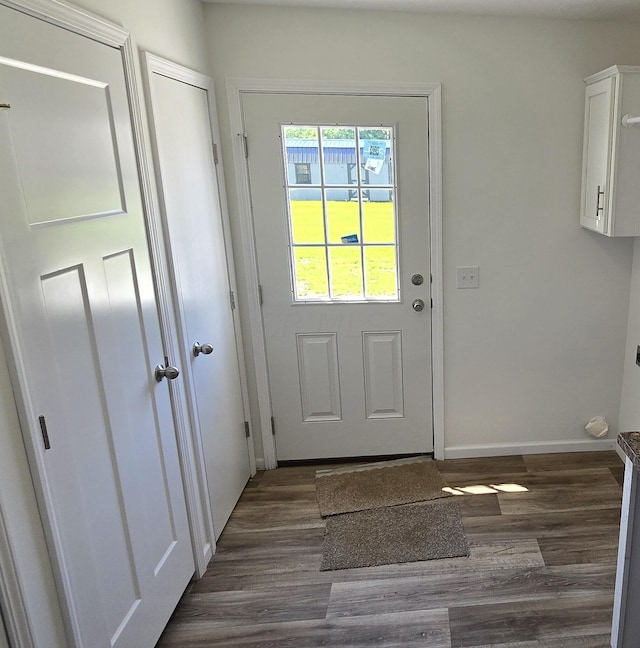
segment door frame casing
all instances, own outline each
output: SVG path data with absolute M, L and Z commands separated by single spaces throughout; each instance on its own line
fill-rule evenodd
M 131 122 L 132 136 L 156 299 L 161 337 L 165 353 L 171 358 L 178 357 L 171 295 L 159 213 L 154 185 L 150 152 L 146 139 L 139 86 L 135 66 L 136 55 L 130 33 L 125 29 L 95 14 L 62 0 L 0 0 L 0 5 L 4 6 L 120 51 Z M 41 443 L 40 431 L 36 429 L 34 411 L 28 389 L 28 375 L 18 350 L 13 343 L 16 338 L 16 323 L 11 313 L 6 268 L 0 264 L 0 301 L 2 308 L 0 319 L 0 336 L 6 349 L 19 419 L 40 512 L 40 517 L 47 542 L 65 628 L 70 646 L 79 645 L 80 639 L 76 629 L 75 610 L 71 602 L 64 558 L 59 548 L 60 540 L 54 517 L 52 500 L 42 459 L 36 449 Z M 184 397 L 179 387 L 170 380 L 169 387 L 173 418 L 197 576 L 202 576 L 212 556 L 215 542 L 207 529 L 202 529 L 199 521 L 204 503 L 198 491 L 199 468 L 183 404 Z M 19 548 L 9 546 L 2 552 L 5 562 L 10 559 L 13 569 L 0 571 L 0 593 L 3 597 L 3 611 L 8 629 L 15 632 L 19 648 L 33 646 L 29 630 L 31 613 L 28 601 L 21 595 L 22 578 L 20 564 L 10 555 Z M 0 537 L 10 537 L 10 524 L 0 516 Z
M 427 104 L 427 125 L 429 140 L 429 211 L 428 209 L 432 306 L 431 310 L 432 406 L 434 453 L 436 459 L 444 459 L 444 330 L 443 305 L 442 220 L 442 167 L 441 84 L 368 82 L 347 82 L 312 80 L 293 80 L 249 78 L 228 78 L 226 84 L 240 229 L 240 244 L 246 272 L 245 290 L 248 303 L 248 321 L 253 352 L 258 406 L 257 414 L 263 446 L 265 469 L 277 468 L 276 448 L 272 430 L 272 418 L 266 350 L 260 295 L 256 245 L 254 235 L 249 173 L 245 152 L 245 135 L 242 101 L 244 94 L 310 94 L 358 96 L 423 97 Z

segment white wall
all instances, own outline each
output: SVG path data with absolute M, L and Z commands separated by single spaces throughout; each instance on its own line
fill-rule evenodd
M 21 435 L 19 428 L 4 355 L 0 349 L 0 463 L 0 511 L 4 516 L 12 542 L 11 550 L 24 575 L 22 586 L 30 614 L 35 642 L 39 648 L 69 648 L 63 634 L 59 607 L 57 602 L 42 529 Z M 196 0 L 81 0 L 76 4 L 121 25 L 132 34 L 134 45 L 206 73 L 208 63 L 203 28 L 202 6 Z
M 206 74 L 208 67 L 208 57 L 203 22 L 202 6 L 198 0 L 108 0 L 77 0 L 75 4 L 113 22 L 122 26 L 129 31 L 136 46 Z
M 527 449 L 527 445 L 590 442 L 583 429 L 589 417 L 605 414 L 616 431 L 619 411 L 633 241 L 608 239 L 581 229 L 578 225 L 583 125 L 584 77 L 613 64 L 640 64 L 640 45 L 635 24 L 525 19 L 440 16 L 389 12 L 364 12 L 220 5 L 206 5 L 205 12 L 213 73 L 217 88 L 226 168 L 231 169 L 225 77 L 442 82 L 443 94 L 445 338 L 445 441 L 447 448 L 467 453 L 470 446 L 499 445 L 484 450 L 493 453 Z M 480 265 L 480 290 L 455 290 L 455 265 Z M 244 280 L 239 244 L 235 245 L 240 281 Z M 233 216 L 236 206 L 232 181 L 228 187 Z

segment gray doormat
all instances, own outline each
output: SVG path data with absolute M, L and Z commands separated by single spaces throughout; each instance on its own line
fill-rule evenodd
M 320 569 L 324 571 L 465 556 L 470 555 L 465 535 L 460 506 L 456 500 L 428 502 L 368 510 L 329 517 L 327 522 Z
M 353 468 L 318 471 L 315 479 L 317 500 L 321 515 L 324 516 L 429 500 L 451 496 L 441 490 L 446 486 L 434 462 L 427 458 L 411 458 L 363 465 Z

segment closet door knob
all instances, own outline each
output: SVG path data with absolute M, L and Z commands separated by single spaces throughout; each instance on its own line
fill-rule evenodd
M 170 366 L 157 365 L 155 368 L 155 378 L 157 382 L 161 382 L 165 377 L 169 380 L 173 380 L 178 377 L 180 372 L 176 367 Z
M 212 345 L 209 343 L 200 344 L 197 340 L 193 345 L 192 350 L 193 356 L 197 358 L 199 354 L 208 355 L 212 354 L 214 349 Z

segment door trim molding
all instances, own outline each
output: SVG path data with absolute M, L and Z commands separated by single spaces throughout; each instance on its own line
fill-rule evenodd
M 442 139 L 441 116 L 441 85 L 424 83 L 346 82 L 315 80 L 296 80 L 241 78 L 228 78 L 226 82 L 231 134 L 235 188 L 238 199 L 241 249 L 248 279 L 244 288 L 247 295 L 257 391 L 259 425 L 264 451 L 264 464 L 266 469 L 277 468 L 276 450 L 271 428 L 271 409 L 265 343 L 260 302 L 256 245 L 254 240 L 249 177 L 243 143 L 244 127 L 242 104 L 242 95 L 252 93 L 285 94 L 313 94 L 370 96 L 424 97 L 428 106 L 429 158 L 429 216 L 432 312 L 431 337 L 434 457 L 444 459 L 444 339 L 442 241 Z
M 166 355 L 170 358 L 180 358 L 173 317 L 175 310 L 173 305 L 157 195 L 153 181 L 153 167 L 149 144 L 146 139 L 142 106 L 142 93 L 138 83 L 135 67 L 135 52 L 130 36 L 122 46 L 125 80 L 129 95 L 129 103 L 135 152 L 139 173 L 142 204 L 150 251 L 150 255 L 162 342 Z M 197 578 L 201 578 L 214 553 L 215 543 L 213 534 L 203 534 L 199 522 L 201 515 L 206 521 L 208 500 L 202 498 L 199 488 L 199 469 L 191 436 L 189 418 L 184 406 L 185 398 L 180 385 L 168 380 L 170 397 L 182 476 Z
M 122 49 L 129 37 L 129 32 L 97 15 L 83 9 L 59 0 L 0 0 L 1 4 L 37 18 L 54 25 L 93 39 L 103 44 Z

